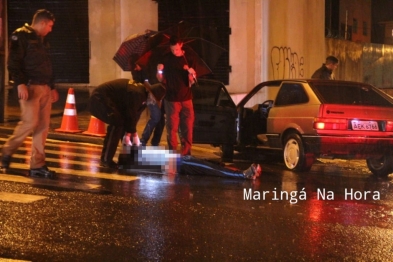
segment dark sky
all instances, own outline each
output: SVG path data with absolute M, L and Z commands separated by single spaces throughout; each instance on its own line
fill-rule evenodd
M 373 19 L 375 22 L 386 21 L 393 21 L 393 0 L 372 0 L 372 15 Z

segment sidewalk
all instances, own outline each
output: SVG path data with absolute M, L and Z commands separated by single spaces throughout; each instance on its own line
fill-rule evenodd
M 103 141 L 102 137 L 87 135 L 81 133 L 86 130 L 87 132 L 91 116 L 87 108 L 87 104 L 89 97 L 89 89 L 85 88 L 74 88 L 75 102 L 77 113 L 78 128 L 82 131 L 79 133 L 68 133 L 55 131 L 55 129 L 60 128 L 62 121 L 64 109 L 68 93 L 68 88 L 58 88 L 59 96 L 59 101 L 58 101 L 52 105 L 51 122 L 48 135 L 48 139 L 95 144 L 102 145 Z M 0 131 L 4 134 L 12 134 L 12 133 L 20 118 L 20 107 L 15 95 L 12 90 L 6 90 L 5 98 L 6 98 L 5 118 L 5 122 L 0 124 Z M 209 145 L 195 144 L 197 145 L 193 145 L 193 152 L 201 151 L 205 154 L 211 154 L 217 157 L 217 153 L 221 150 L 217 147 L 213 147 Z M 142 114 L 137 126 L 137 130 L 140 137 L 146 124 L 149 118 L 148 110 L 145 110 Z M 160 145 L 165 146 L 167 145 L 166 140 L 166 133 L 165 130 L 162 136 Z

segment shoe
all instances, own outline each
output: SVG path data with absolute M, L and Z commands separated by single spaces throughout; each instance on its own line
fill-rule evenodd
M 118 164 L 112 160 L 110 161 L 105 161 L 101 160 L 100 162 L 100 166 L 102 167 L 109 168 L 118 169 Z
M 52 178 L 50 179 L 56 178 L 56 172 L 48 169 L 49 168 L 45 165 L 40 168 L 30 169 L 30 173 L 29 171 L 30 176 L 34 177 L 45 178 Z
M 11 156 L 9 155 L 3 155 L 2 158 L 1 162 L 1 166 L 0 168 L 3 169 L 8 169 L 10 165 L 11 160 Z
M 262 170 L 259 164 L 252 164 L 250 167 L 243 172 L 244 178 L 249 179 L 255 179 L 255 178 L 260 176 Z

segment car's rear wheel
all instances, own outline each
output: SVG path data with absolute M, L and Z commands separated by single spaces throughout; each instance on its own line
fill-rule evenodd
M 306 171 L 310 170 L 314 160 L 314 156 L 311 154 L 306 154 L 304 146 L 302 141 L 299 135 L 294 133 L 291 133 L 286 137 L 284 146 L 283 155 L 285 166 L 290 170 L 302 171 Z
M 369 169 L 374 175 L 379 176 L 387 176 L 391 173 L 393 172 L 393 156 L 389 155 L 384 155 L 386 156 L 378 157 L 372 157 L 367 159 L 366 162 Z

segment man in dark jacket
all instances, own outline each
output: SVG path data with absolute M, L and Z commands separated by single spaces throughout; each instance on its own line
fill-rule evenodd
M 44 37 L 51 31 L 54 24 L 55 19 L 53 14 L 45 9 L 41 9 L 36 12 L 33 18 L 32 25 L 26 24 L 12 33 L 10 43 L 8 63 L 8 70 L 14 83 L 14 87 L 17 88 L 17 92 L 21 109 L 21 120 L 16 127 L 12 136 L 7 140 L 2 149 L 2 155 L 1 168 L 5 169 L 9 167 L 12 155 L 23 142 L 28 135 L 32 134 L 32 141 L 30 167 L 30 175 L 33 176 L 52 178 L 55 176 L 55 172 L 49 170 L 45 164 L 45 153 L 44 149 L 49 127 L 50 121 L 51 104 L 58 100 L 58 94 L 54 87 L 52 66 L 49 54 L 49 45 Z
M 311 78 L 323 79 L 330 80 L 335 80 L 333 72 L 338 66 L 339 61 L 338 60 L 336 57 L 332 56 L 328 56 L 326 59 L 326 62 L 320 68 L 315 71 Z
M 91 114 L 102 121 L 108 124 L 106 136 L 105 135 L 101 157 L 101 167 L 117 168 L 117 163 L 112 160 L 116 152 L 118 144 L 125 132 L 130 133 L 135 144 L 140 144 L 135 140 L 139 140 L 136 127 L 141 114 L 146 106 L 148 91 L 151 91 L 157 98 L 161 88 L 161 84 L 150 86 L 148 83 L 144 84 L 127 79 L 117 79 L 99 85 L 93 92 L 90 98 L 89 105 Z

